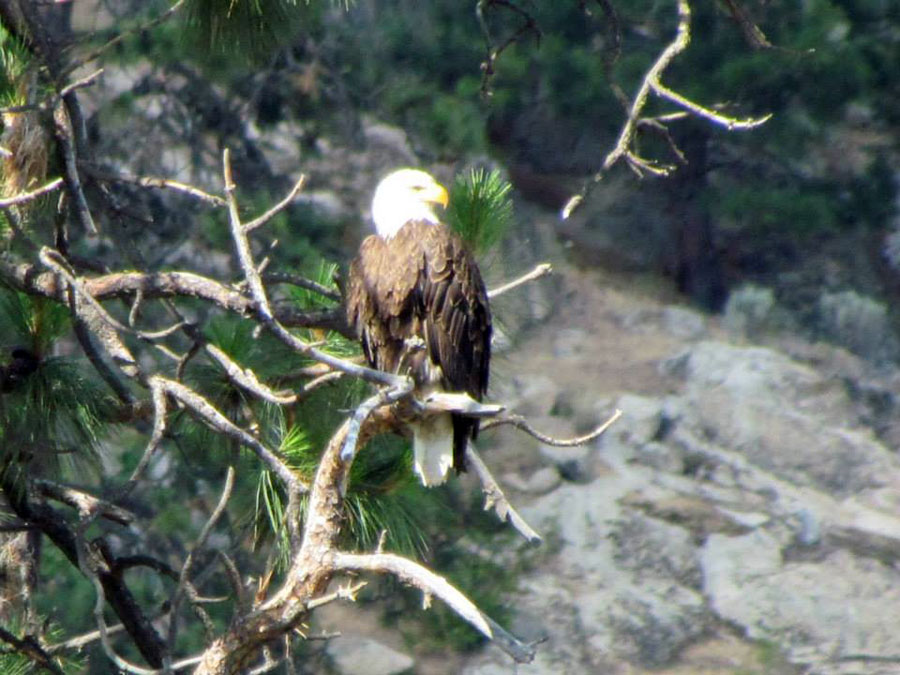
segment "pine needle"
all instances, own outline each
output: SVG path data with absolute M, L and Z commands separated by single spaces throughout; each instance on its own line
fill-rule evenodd
M 510 198 L 511 184 L 504 180 L 498 170 L 487 172 L 480 167 L 472 170 L 467 174 L 460 174 L 455 179 L 447 211 L 447 219 L 450 227 L 462 237 L 473 249 L 477 254 L 483 254 L 493 248 L 504 236 L 511 222 L 513 213 L 512 202 Z

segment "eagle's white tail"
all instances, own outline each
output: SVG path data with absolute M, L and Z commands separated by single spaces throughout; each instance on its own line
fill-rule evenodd
M 414 467 L 426 487 L 439 485 L 445 482 L 449 470 L 453 463 L 453 426 L 450 414 L 439 414 L 417 423 L 413 428 Z

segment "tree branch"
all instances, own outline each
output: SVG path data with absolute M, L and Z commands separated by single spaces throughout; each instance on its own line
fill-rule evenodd
M 498 296 L 514 289 L 524 284 L 548 275 L 552 273 L 552 267 L 550 263 L 541 263 L 529 272 L 524 275 L 497 288 L 488 291 L 488 298 L 493 299 Z
M 584 445 L 594 440 L 604 433 L 623 413 L 617 409 L 606 421 L 587 434 L 567 439 L 559 439 L 542 433 L 535 429 L 523 416 L 515 415 L 493 419 L 482 425 L 480 429 L 485 430 L 504 425 L 511 425 L 533 437 L 545 444 L 557 447 L 576 447 Z
M 670 101 L 696 115 L 732 130 L 752 129 L 766 122 L 772 115 L 759 118 L 736 119 L 718 113 L 711 109 L 696 103 L 678 94 L 662 84 L 662 75 L 678 55 L 687 49 L 691 38 L 691 9 L 688 0 L 675 0 L 678 13 L 678 24 L 675 36 L 646 73 L 632 101 L 627 117 L 614 147 L 606 156 L 599 170 L 580 192 L 570 198 L 562 210 L 561 215 L 564 220 L 583 202 L 592 187 L 598 183 L 614 164 L 624 159 L 639 177 L 647 173 L 655 175 L 668 175 L 674 167 L 642 158 L 634 149 L 635 136 L 642 120 L 642 114 L 651 93 Z
M 530 663 L 534 657 L 534 649 L 522 643 L 486 616 L 462 593 L 443 578 L 417 563 L 397 555 L 388 553 L 358 554 L 338 553 L 334 556 L 335 571 L 365 571 L 393 575 L 402 581 L 422 591 L 424 595 L 424 609 L 430 605 L 430 596 L 436 596 L 446 603 L 452 610 L 500 647 L 518 663 Z
M 529 543 L 538 544 L 542 541 L 541 537 L 512 506 L 471 442 L 467 445 L 466 456 L 468 465 L 473 467 L 481 482 L 485 496 L 485 510 L 494 510 L 502 522 L 509 522 Z

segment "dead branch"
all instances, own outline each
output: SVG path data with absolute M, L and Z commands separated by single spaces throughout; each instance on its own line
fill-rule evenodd
M 41 494 L 76 509 L 82 517 L 97 513 L 102 517 L 117 523 L 127 526 L 134 522 L 136 516 L 131 512 L 117 505 L 75 488 L 58 484 L 48 480 L 36 480 L 35 484 Z
M 188 272 L 166 272 L 154 273 L 132 272 L 116 272 L 92 278 L 80 278 L 84 293 L 99 301 L 120 298 L 128 298 L 141 291 L 145 299 L 172 298 L 197 298 L 240 316 L 252 316 L 255 312 L 253 300 L 236 290 L 206 277 Z M 66 302 L 65 286 L 54 272 L 40 272 L 38 268 L 28 263 L 19 263 L 0 257 L 0 278 L 14 288 L 26 293 L 51 298 L 61 302 Z M 281 326 L 334 330 L 349 338 L 355 337 L 347 325 L 342 308 L 303 312 L 291 304 L 275 306 L 274 317 Z
M 174 649 L 177 632 L 178 620 L 177 613 L 183 594 L 188 583 L 196 552 L 204 547 L 212 529 L 221 517 L 231 496 L 234 480 L 234 468 L 229 466 L 220 498 L 215 508 L 204 525 L 192 549 L 188 554 L 182 566 L 175 588 L 170 597 L 170 619 L 167 640 L 167 651 L 170 655 Z
M 55 654 L 61 651 L 65 651 L 72 650 L 79 651 L 89 644 L 100 639 L 100 630 L 95 630 L 73 638 L 48 646 L 46 650 L 48 654 Z M 119 624 L 107 628 L 107 635 L 113 635 L 124 631 L 124 624 Z
M 552 265 L 549 263 L 541 263 L 529 272 L 524 275 L 497 288 L 488 291 L 488 298 L 493 299 L 498 296 L 533 280 L 535 280 L 552 273 Z
M 248 368 L 242 368 L 220 349 L 212 344 L 206 344 L 205 349 L 212 359 L 222 367 L 230 379 L 240 387 L 262 399 L 276 405 L 289 405 L 297 401 L 297 396 L 293 394 L 279 394 L 258 380 L 254 371 Z
M 94 235 L 99 233 L 85 197 L 77 164 L 76 143 L 68 106 L 59 103 L 54 110 L 54 134 L 63 157 L 64 179 L 71 206 L 86 232 Z
M 603 434 L 623 413 L 617 409 L 606 421 L 587 434 L 567 439 L 559 439 L 542 433 L 535 429 L 531 425 L 523 416 L 513 415 L 492 420 L 482 425 L 481 429 L 485 430 L 503 425 L 511 425 L 544 443 L 556 447 L 576 447 L 584 445 L 594 440 Z
M 405 583 L 415 587 L 423 592 L 423 605 L 427 610 L 431 596 L 436 596 L 446 603 L 452 610 L 500 647 L 518 663 L 530 663 L 534 657 L 534 649 L 520 642 L 481 612 L 467 597 L 443 578 L 417 563 L 397 555 L 389 553 L 355 554 L 345 553 L 338 553 L 333 557 L 336 571 L 365 571 L 393 575 Z
M 63 182 L 63 178 L 57 178 L 42 186 L 31 191 L 18 194 L 5 199 L 0 199 L 0 209 L 5 209 L 14 206 L 29 202 L 57 189 Z
M 301 175 L 285 198 L 261 215 L 249 222 L 244 224 L 244 231 L 248 233 L 263 225 L 288 206 L 302 190 L 306 181 L 306 175 Z
M 598 183 L 614 164 L 623 159 L 638 176 L 649 174 L 661 176 L 670 174 L 674 167 L 641 157 L 634 148 L 635 136 L 641 123 L 643 111 L 652 93 L 677 105 L 691 113 L 732 130 L 752 129 L 766 122 L 770 117 L 739 119 L 720 114 L 710 108 L 694 102 L 678 94 L 662 84 L 662 75 L 678 55 L 687 49 L 691 38 L 691 10 L 688 0 L 676 0 L 678 15 L 678 24 L 675 36 L 646 73 L 632 101 L 624 124 L 614 147 L 606 156 L 600 169 L 579 193 L 570 198 L 562 210 L 561 215 L 564 220 L 583 202 L 591 188 Z
M 470 441 L 467 447 L 466 456 L 468 465 L 473 467 L 481 482 L 485 497 L 484 510 L 494 510 L 502 522 L 509 522 L 529 543 L 538 544 L 542 541 L 541 537 L 512 506 Z
M 481 94 L 486 98 L 491 96 L 490 81 L 495 72 L 495 64 L 498 57 L 508 48 L 522 39 L 527 33 L 531 33 L 535 36 L 535 40 L 539 45 L 542 34 L 541 30 L 533 16 L 510 0 L 478 0 L 476 4 L 476 14 L 485 44 L 485 57 L 481 64 L 482 75 Z M 518 29 L 498 46 L 495 44 L 485 17 L 485 10 L 492 6 L 502 7 L 519 16 L 522 21 Z
M 64 671 L 55 663 L 50 653 L 40 643 L 34 636 L 30 635 L 19 638 L 4 628 L 0 626 L 0 640 L 10 645 L 16 653 L 26 656 L 29 659 L 37 666 L 55 675 L 64 675 Z
M 298 275 L 284 272 L 269 272 L 262 276 L 264 282 L 269 284 L 274 283 L 284 283 L 296 286 L 316 293 L 321 296 L 330 300 L 337 301 L 341 301 L 341 295 L 337 290 L 331 289 L 319 283 Z
M 172 6 L 156 18 L 117 35 L 84 57 L 68 66 L 62 73 L 64 78 L 84 64 L 97 59 L 110 49 L 129 37 L 142 33 L 151 29 L 164 22 L 180 9 L 186 0 L 178 0 Z
M 304 493 L 309 489 L 288 466 L 277 452 L 268 448 L 254 436 L 233 423 L 202 396 L 180 383 L 158 376 L 152 378 L 164 392 L 184 405 L 189 411 L 214 430 L 237 441 L 252 450 L 268 469 L 277 475 L 291 492 Z
M 374 410 L 380 407 L 397 401 L 411 394 L 415 385 L 411 378 L 404 378 L 397 386 L 382 389 L 358 406 L 350 418 L 346 436 L 340 455 L 342 462 L 352 462 L 358 445 L 359 437 L 362 426 Z
M 86 162 L 79 162 L 79 166 L 95 179 L 107 182 L 119 182 L 144 187 L 163 189 L 169 189 L 181 192 L 216 207 L 227 207 L 227 201 L 218 195 L 211 194 L 198 188 L 179 181 L 165 178 L 142 176 L 133 176 L 123 171 L 116 173 Z

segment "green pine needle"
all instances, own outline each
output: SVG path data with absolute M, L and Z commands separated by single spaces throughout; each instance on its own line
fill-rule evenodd
M 493 248 L 504 236 L 512 219 L 513 211 L 512 202 L 510 198 L 511 184 L 504 180 L 498 170 L 487 172 L 482 168 L 473 169 L 467 174 L 460 174 L 455 179 L 447 211 L 447 219 L 450 227 L 462 237 L 473 249 L 477 254 L 482 254 Z
M 101 438 L 106 428 L 101 415 L 108 405 L 103 390 L 82 375 L 76 363 L 64 358 L 46 358 L 41 361 L 34 372 L 26 376 L 11 391 L 3 393 L 3 405 L 0 409 L 0 465 L 7 476 L 19 476 L 15 481 L 23 486 L 26 475 L 58 478 L 64 468 L 74 476 L 83 478 L 85 471 L 95 467 L 99 459 Z
M 325 308 L 334 306 L 335 302 L 311 290 L 297 286 L 290 286 L 288 293 L 301 309 L 306 310 Z M 338 268 L 338 264 L 320 259 L 316 270 L 309 278 L 327 289 L 338 291 L 334 279 Z
M 310 18 L 310 0 L 190 0 L 186 8 L 186 22 L 190 39 L 199 47 L 200 53 L 237 58 L 243 55 L 244 59 L 259 61 L 266 58 L 289 41 Z M 347 1 L 331 3 L 348 7 L 351 3 Z
M 29 296 L 8 288 L 0 288 L 0 341 L 10 346 L 19 346 L 27 348 L 38 355 L 49 353 L 54 342 L 68 332 L 70 324 L 69 312 L 65 306 L 45 298 Z

